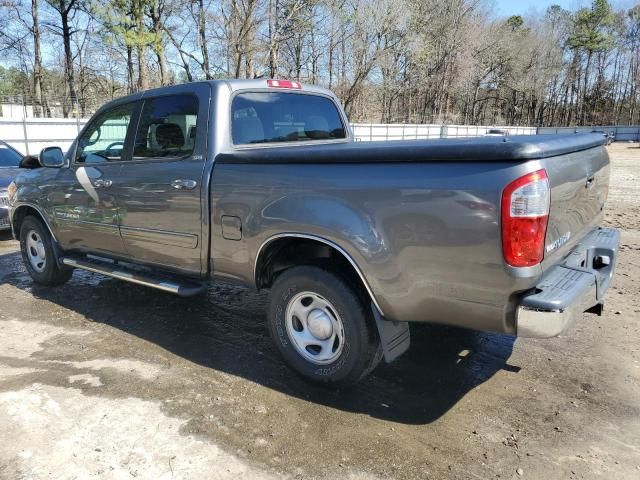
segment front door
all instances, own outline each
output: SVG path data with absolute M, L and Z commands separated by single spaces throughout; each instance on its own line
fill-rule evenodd
M 62 170 L 56 181 L 56 191 L 49 193 L 48 198 L 57 228 L 59 240 L 64 249 L 75 249 L 100 253 L 124 255 L 125 251 L 118 227 L 118 206 L 115 187 L 125 151 L 130 122 L 135 108 L 135 103 L 126 103 L 109 109 L 96 117 L 83 132 L 78 140 L 75 154 L 71 161 L 70 168 Z
M 194 86 L 190 86 L 188 92 L 162 96 L 145 98 L 136 130 L 131 159 L 122 165 L 116 190 L 120 208 L 120 232 L 128 255 L 139 261 L 180 271 L 187 274 L 200 275 L 202 270 L 201 259 L 203 225 L 201 199 L 203 173 L 206 148 L 206 134 L 209 98 L 209 86 L 200 85 L 193 94 Z

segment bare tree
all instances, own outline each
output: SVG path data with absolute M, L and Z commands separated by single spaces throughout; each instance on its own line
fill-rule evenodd
M 50 111 L 47 104 L 44 92 L 43 83 L 43 73 L 41 47 L 41 38 L 40 34 L 38 0 L 31 0 L 32 26 L 31 28 L 33 37 L 34 53 L 33 86 L 34 84 L 35 116 L 50 116 Z
M 35 114 L 47 114 L 48 98 L 63 97 L 64 113 L 90 111 L 103 100 L 127 92 L 183 81 L 220 78 L 287 77 L 328 86 L 339 95 L 351 119 L 391 122 L 445 122 L 562 125 L 640 121 L 640 6 L 616 10 L 608 0 L 592 0 L 587 7 L 572 11 L 554 5 L 541 14 L 495 18 L 489 0 L 220 0 L 46 0 L 0 0 L 0 52 L 12 52 L 0 59 L 8 80 L 0 88 L 24 99 L 33 97 Z
M 63 41 L 64 55 L 64 76 L 70 103 L 71 104 L 63 103 L 64 116 L 67 117 L 71 110 L 76 110 L 77 106 L 77 95 L 75 81 L 75 76 L 73 58 L 73 53 L 71 48 L 72 36 L 76 33 L 73 29 L 71 24 L 78 10 L 79 5 L 77 0 L 46 0 L 59 15 L 60 23 L 49 23 L 48 26 L 61 35 Z

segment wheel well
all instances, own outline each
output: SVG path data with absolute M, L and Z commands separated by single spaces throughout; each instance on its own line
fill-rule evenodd
M 352 286 L 356 288 L 357 292 L 370 301 L 372 300 L 363 281 L 355 267 L 343 252 L 328 244 L 318 240 L 295 237 L 284 237 L 269 242 L 260 252 L 256 267 L 256 288 L 269 288 L 280 274 L 289 268 L 302 265 L 315 265 L 329 270 L 341 276 Z
M 30 206 L 21 206 L 14 212 L 12 221 L 13 225 L 13 230 L 15 234 L 16 238 L 19 238 L 21 226 L 24 220 L 28 216 L 33 216 L 37 218 L 48 228 L 49 228 L 47 223 L 42 216 L 38 210 Z

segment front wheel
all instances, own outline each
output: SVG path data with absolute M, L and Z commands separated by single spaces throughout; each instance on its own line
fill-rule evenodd
M 39 284 L 49 286 L 61 285 L 69 280 L 73 271 L 70 269 L 60 269 L 55 258 L 55 252 L 51 235 L 43 223 L 38 219 L 32 216 L 28 216 L 23 220 L 20 230 L 20 245 L 23 261 L 28 272 L 34 281 Z
M 278 277 L 271 290 L 269 302 L 269 329 L 276 346 L 288 365 L 304 378 L 313 382 L 338 387 L 353 385 L 376 367 L 382 356 L 382 350 L 369 305 L 340 276 L 318 267 L 310 266 L 301 266 L 289 269 Z

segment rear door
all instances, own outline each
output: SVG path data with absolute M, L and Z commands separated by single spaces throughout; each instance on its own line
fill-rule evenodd
M 203 225 L 202 206 L 203 179 L 206 151 L 207 127 L 210 87 L 204 84 L 172 89 L 175 94 L 159 96 L 145 96 L 135 134 L 131 159 L 123 164 L 119 174 L 116 192 L 120 208 L 120 231 L 127 254 L 138 261 L 195 275 L 201 275 L 201 257 Z

